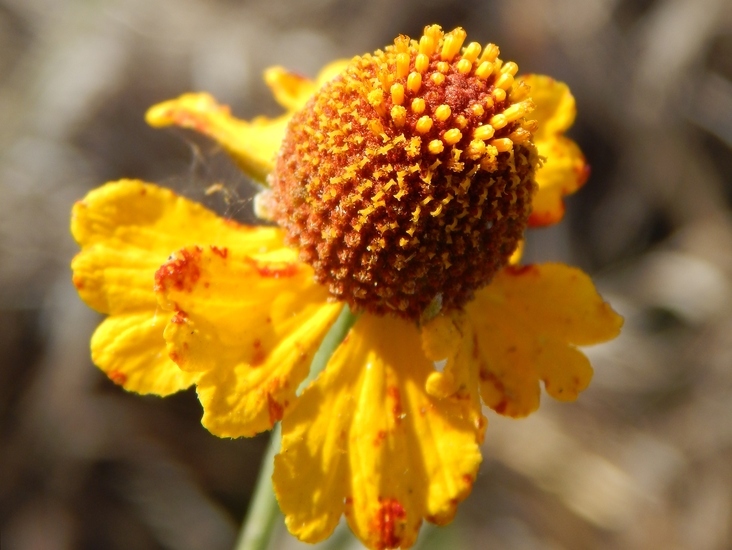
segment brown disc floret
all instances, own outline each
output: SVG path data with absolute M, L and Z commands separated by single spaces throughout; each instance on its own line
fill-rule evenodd
M 418 42 L 402 36 L 384 50 L 353 59 L 340 75 L 324 86 L 290 122 L 271 177 L 275 220 L 286 230 L 288 241 L 299 249 L 302 260 L 313 266 L 317 280 L 327 286 L 332 295 L 356 309 L 417 319 L 429 305 L 441 300 L 443 307 L 460 307 L 506 263 L 520 240 L 530 211 L 538 157 L 531 139 L 536 123 L 525 118 L 533 108 L 526 85 L 514 82 L 517 64 L 499 60 L 497 46 L 472 43 L 462 48 L 466 33 L 460 28 L 444 34 L 438 26 L 430 26 Z

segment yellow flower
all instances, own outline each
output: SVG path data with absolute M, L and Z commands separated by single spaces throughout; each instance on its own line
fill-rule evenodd
M 206 209 L 155 185 L 132 180 L 107 183 L 74 206 L 71 231 L 83 249 L 73 261 L 73 280 L 83 300 L 107 316 L 92 338 L 92 359 L 115 382 L 132 391 L 166 395 L 195 384 L 204 411 L 202 423 L 213 433 L 225 437 L 252 436 L 282 421 L 282 447 L 275 461 L 274 487 L 290 532 L 311 543 L 327 538 L 344 513 L 353 531 L 370 548 L 410 547 L 423 520 L 447 524 L 475 481 L 486 422 L 480 402 L 501 414 L 520 418 L 538 408 L 541 382 L 552 397 L 571 401 L 588 385 L 593 371 L 578 347 L 615 338 L 622 323 L 582 271 L 559 264 L 516 266 L 524 228 L 558 221 L 563 213 L 562 196 L 579 188 L 587 171 L 578 147 L 562 135 L 574 118 L 574 100 L 565 85 L 541 76 L 516 77 L 517 64 L 500 60 L 497 46 L 464 45 L 465 32 L 429 26 L 418 41 L 399 36 L 386 50 L 329 65 L 314 83 L 277 67 L 266 72 L 266 80 L 287 112 L 281 118 L 240 121 L 206 94 L 187 94 L 149 109 L 146 120 L 156 126 L 175 124 L 200 131 L 219 142 L 248 174 L 268 183 L 258 199 L 258 212 L 280 227 L 246 227 L 221 218 Z M 346 304 L 360 316 L 316 380 L 297 396 L 315 352 Z

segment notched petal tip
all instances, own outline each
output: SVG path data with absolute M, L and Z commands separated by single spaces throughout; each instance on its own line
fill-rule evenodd
M 91 341 L 91 353 L 93 362 L 116 384 L 122 386 L 125 390 L 143 394 L 166 396 L 187 388 L 194 384 L 198 378 L 196 374 L 184 372 L 168 359 L 162 349 L 163 328 L 166 322 L 166 315 L 142 311 L 117 315 L 107 318 L 96 330 Z
M 424 388 L 433 370 L 429 361 L 413 351 L 420 346 L 420 336 L 413 324 L 400 319 L 363 314 L 359 319 L 322 374 L 303 394 L 283 422 L 282 450 L 275 463 L 274 484 L 289 530 L 301 539 L 314 542 L 328 536 L 343 511 L 354 532 L 368 548 L 406 548 L 414 544 L 422 519 L 442 525 L 453 519 L 457 506 L 469 493 L 482 459 L 471 422 L 463 419 L 458 406 L 451 401 L 437 399 L 427 394 Z
M 235 246 L 223 247 L 187 247 L 175 253 L 157 272 L 155 286 L 160 306 L 173 312 L 164 333 L 168 355 L 185 371 L 201 373 L 196 387 L 204 412 L 202 424 L 216 435 L 224 437 L 251 436 L 271 428 L 296 400 L 295 390 L 306 375 L 313 356 L 326 332 L 339 313 L 342 305 L 327 301 L 327 291 L 314 282 L 311 269 L 297 260 L 295 251 L 284 248 L 254 256 Z
M 210 246 L 212 253 L 224 254 L 230 244 L 245 254 L 282 247 L 282 233 L 276 228 L 249 228 L 224 220 L 198 204 L 176 195 L 172 191 L 137 180 L 121 180 L 108 183 L 90 192 L 73 206 L 71 231 L 83 249 L 72 261 L 72 280 L 82 299 L 93 308 L 110 316 L 99 326 L 92 339 L 92 359 L 114 382 L 131 391 L 167 395 L 188 387 L 197 380 L 198 374 L 182 371 L 167 355 L 163 333 L 166 324 L 174 324 L 181 319 L 181 313 L 174 315 L 159 308 L 154 290 L 156 272 L 172 252 L 192 242 L 216 241 L 220 246 Z M 177 269 L 172 271 L 161 286 L 186 288 L 193 285 L 195 277 L 195 262 L 177 258 Z
M 426 381 L 425 390 L 431 396 L 451 403 L 456 414 L 473 425 L 478 443 L 483 441 L 487 421 L 482 413 L 478 390 L 479 384 L 479 373 L 476 359 L 478 354 L 478 340 L 473 328 L 464 313 L 459 310 L 445 310 L 428 322 L 423 324 L 420 331 L 423 349 L 427 358 L 433 361 L 436 370 L 429 375 Z
M 500 414 L 516 417 L 526 416 L 539 407 L 540 390 L 539 381 L 543 382 L 549 395 L 563 401 L 572 401 L 590 384 L 592 369 L 586 357 L 576 346 L 597 344 L 614 338 L 619 334 L 622 320 L 600 296 L 588 276 L 581 271 L 561 264 L 542 264 L 506 267 L 490 285 L 476 294 L 476 300 L 466 308 L 479 337 L 479 371 L 482 398 L 486 404 Z
M 140 214 L 149 210 L 149 206 L 145 208 L 134 208 L 147 202 L 146 197 L 149 191 L 157 192 L 157 190 L 173 194 L 167 191 L 139 180 L 128 179 L 109 182 L 88 192 L 84 198 L 75 202 L 72 208 L 70 228 L 73 237 L 82 248 L 110 238 L 118 225 L 128 225 L 134 223 L 143 223 Z

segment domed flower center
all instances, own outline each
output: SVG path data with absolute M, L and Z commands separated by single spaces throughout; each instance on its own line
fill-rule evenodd
M 286 230 L 289 243 L 299 248 L 302 259 L 313 266 L 317 280 L 328 287 L 331 294 L 355 309 L 416 319 L 432 304 L 441 303 L 445 307 L 460 307 L 472 298 L 473 291 L 487 284 L 515 250 L 530 212 L 538 156 L 531 140 L 536 123 L 524 118 L 533 108 L 526 85 L 514 82 L 517 64 L 498 59 L 499 49 L 491 43 L 484 48 L 473 42 L 462 48 L 467 33 L 459 28 L 444 34 L 438 26 L 427 27 L 419 42 L 402 36 L 384 50 L 353 59 L 339 76 L 325 85 L 290 122 L 271 178 L 274 218 Z

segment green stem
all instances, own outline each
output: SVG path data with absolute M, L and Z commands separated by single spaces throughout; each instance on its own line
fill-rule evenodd
M 247 515 L 234 550 L 267 550 L 275 530 L 279 513 L 278 505 L 272 487 L 271 479 L 274 469 L 274 457 L 279 452 L 280 438 L 280 423 L 273 427 L 268 448 L 263 460 L 259 476 Z M 311 364 L 309 375 L 298 388 L 298 395 L 313 381 L 324 368 L 335 350 L 343 340 L 358 317 L 350 311 L 349 307 L 345 305 L 338 318 L 326 335 Z
M 272 429 L 269 444 L 261 465 L 259 476 L 244 524 L 234 550 L 266 550 L 276 526 L 276 519 L 278 515 L 278 507 L 271 483 L 271 479 L 274 468 L 274 458 L 279 449 L 280 433 L 280 426 L 278 422 Z
M 329 330 L 314 357 L 312 361 L 308 377 L 302 382 L 297 391 L 298 395 L 322 372 L 336 349 L 344 339 L 350 329 L 354 324 L 358 316 L 352 313 L 347 305 L 344 305 L 343 309 L 333 325 Z

